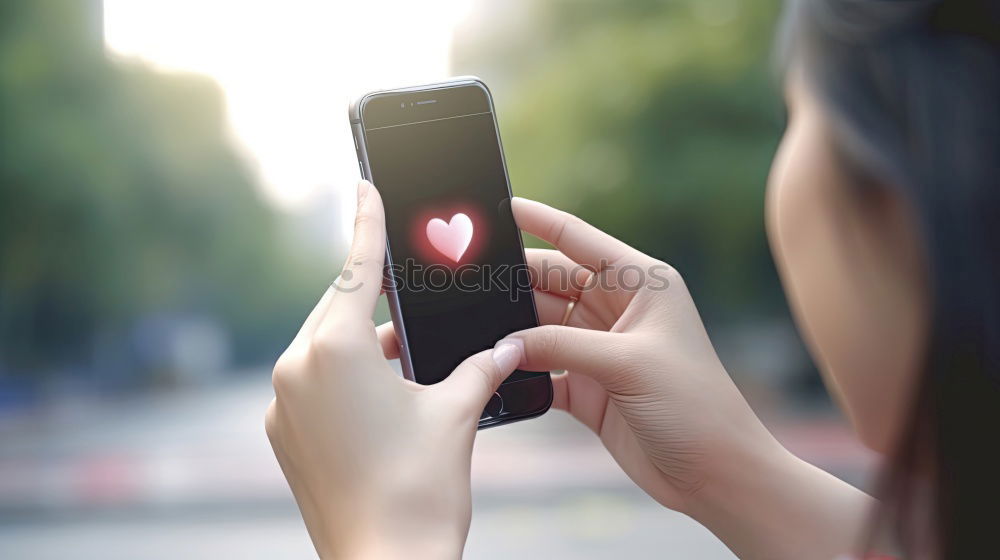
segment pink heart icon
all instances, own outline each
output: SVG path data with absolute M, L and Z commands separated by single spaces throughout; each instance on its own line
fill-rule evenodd
M 473 235 L 473 225 L 471 220 L 465 213 L 455 213 L 448 223 L 439 218 L 432 219 L 427 223 L 426 232 L 429 241 L 435 249 L 453 261 L 458 262 L 471 243 Z

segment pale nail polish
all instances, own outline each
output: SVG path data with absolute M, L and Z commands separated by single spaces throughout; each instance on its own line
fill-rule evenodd
M 502 341 L 496 346 L 492 352 L 492 358 L 500 370 L 507 372 L 512 371 L 517 367 L 520 362 L 522 354 L 521 347 L 508 341 Z
M 524 356 L 524 343 L 523 339 L 515 337 L 511 337 L 509 338 L 505 338 L 500 340 L 496 345 L 505 344 L 510 344 L 515 345 L 518 349 L 522 360 Z

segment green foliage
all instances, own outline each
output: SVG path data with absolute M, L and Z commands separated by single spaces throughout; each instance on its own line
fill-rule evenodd
M 212 81 L 198 76 L 159 73 L 138 65 L 107 60 L 99 25 L 100 3 L 47 1 L 6 2 L 0 36 L 0 288 L 0 366 L 28 373 L 89 363 L 96 336 L 111 337 L 125 353 L 129 329 L 142 317 L 158 313 L 195 313 L 216 318 L 232 333 L 238 356 L 249 357 L 272 351 L 276 332 L 288 333 L 302 293 L 292 282 L 301 266 L 279 250 L 274 215 L 258 200 L 252 177 L 229 145 L 221 92 Z
M 631 244 L 678 267 L 686 277 L 703 311 L 710 315 L 769 315 L 785 312 L 763 232 L 763 192 L 769 166 L 780 135 L 782 112 L 769 57 L 778 5 L 776 1 L 698 0 L 659 2 L 549 2 L 526 4 L 531 11 L 515 28 L 496 35 L 480 34 L 461 40 L 453 53 L 460 72 L 481 75 L 493 88 L 513 186 L 516 194 L 539 199 L 577 214 Z
M 96 339 L 116 341 L 116 351 L 127 352 L 127 335 L 142 318 L 164 313 L 195 313 L 216 319 L 230 332 L 239 359 L 258 359 L 275 353 L 307 310 L 316 288 L 303 283 L 320 275 L 280 239 L 278 217 L 257 199 L 252 177 L 229 145 L 221 93 L 212 81 L 192 75 L 163 74 L 136 64 L 108 60 L 101 45 L 99 1 L 15 0 L 0 4 L 0 369 L 34 373 L 91 362 Z M 628 2 L 511 0 L 501 10 L 518 18 L 507 28 L 487 20 L 478 32 L 458 38 L 453 57 L 456 71 L 481 75 L 494 89 L 514 190 L 573 212 L 682 270 L 706 314 L 765 316 L 784 313 L 763 233 L 763 187 L 783 118 L 768 60 L 778 0 L 681 0 Z

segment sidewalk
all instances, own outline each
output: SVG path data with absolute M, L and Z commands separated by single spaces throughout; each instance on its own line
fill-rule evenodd
M 266 375 L 260 374 L 207 391 L 158 395 L 114 403 L 78 404 L 43 413 L 0 420 L 0 558 L 63 558 L 67 556 L 113 558 L 270 558 L 309 555 L 308 538 L 263 432 L 262 414 L 272 392 Z M 640 557 L 669 552 L 681 558 L 733 558 L 723 545 L 689 518 L 664 509 L 633 486 L 591 433 L 557 410 L 539 419 L 480 433 L 473 460 L 474 519 L 467 549 L 469 558 L 551 557 L 572 558 Z M 848 478 L 861 476 L 870 459 L 842 427 L 827 423 L 812 423 L 775 431 L 797 453 Z

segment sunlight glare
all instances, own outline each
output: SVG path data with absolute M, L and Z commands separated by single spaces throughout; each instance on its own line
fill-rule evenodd
M 346 113 L 351 98 L 370 89 L 435 81 L 449 75 L 449 54 L 453 31 L 469 10 L 469 0 L 445 0 L 414 2 L 381 0 L 358 2 L 301 1 L 269 2 L 238 0 L 197 1 L 191 0 L 105 0 L 105 39 L 108 48 L 119 56 L 138 57 L 162 69 L 191 71 L 212 76 L 225 93 L 233 134 L 257 169 L 267 200 L 289 210 L 303 207 L 333 188 L 347 217 L 353 214 L 354 184 L 359 174 Z

